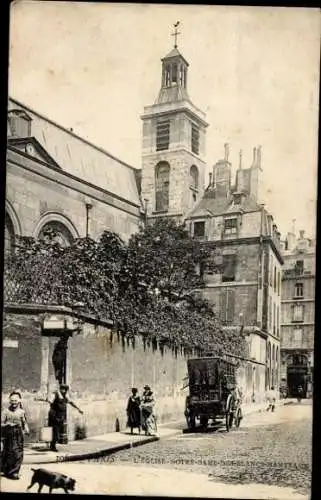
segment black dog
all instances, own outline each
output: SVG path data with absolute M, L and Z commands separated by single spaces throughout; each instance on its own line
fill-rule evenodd
M 34 473 L 31 480 L 31 484 L 28 486 L 27 490 L 31 488 L 35 483 L 38 483 L 38 493 L 40 493 L 44 485 L 49 486 L 49 493 L 52 493 L 52 490 L 61 488 L 68 494 L 70 489 L 70 491 L 74 491 L 76 482 L 75 480 L 63 474 L 54 472 L 48 471 L 44 469 L 31 469 Z

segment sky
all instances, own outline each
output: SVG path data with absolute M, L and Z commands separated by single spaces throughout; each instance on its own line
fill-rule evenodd
M 173 23 L 180 21 L 178 48 L 189 62 L 188 91 L 192 102 L 207 114 L 206 158 L 208 171 L 224 154 L 224 143 L 229 142 L 230 158 L 234 171 L 238 165 L 239 149 L 243 150 L 243 167 L 250 166 L 254 147 L 262 145 L 262 201 L 271 213 L 283 236 L 287 231 L 305 229 L 307 236 L 314 237 L 316 222 L 317 166 L 321 14 L 317 9 L 302 8 L 131 4 L 20 1 L 11 5 L 9 68 L 9 95 L 56 122 L 136 167 L 141 169 L 142 123 L 140 117 L 145 106 L 153 104 L 161 86 L 161 59 L 173 48 Z

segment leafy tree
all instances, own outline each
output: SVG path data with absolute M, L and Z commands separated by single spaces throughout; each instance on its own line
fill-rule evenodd
M 190 237 L 183 225 L 167 219 L 158 219 L 155 223 L 150 224 L 131 237 L 127 246 L 115 233 L 105 231 L 98 241 L 87 238 L 76 239 L 70 246 L 64 247 L 55 241 L 55 232 L 50 230 L 39 240 L 27 237 L 21 237 L 15 253 L 6 260 L 4 272 L 5 286 L 5 302 L 54 304 L 72 307 L 77 303 L 82 303 L 82 310 L 102 319 L 112 319 L 119 334 L 133 341 L 137 335 L 142 335 L 145 341 L 161 348 L 168 347 L 176 351 L 183 348 L 201 353 L 207 350 L 219 354 L 226 352 L 243 355 L 245 343 L 241 337 L 223 330 L 210 304 L 197 291 L 204 285 L 200 270 L 208 258 L 207 250 L 197 240 Z

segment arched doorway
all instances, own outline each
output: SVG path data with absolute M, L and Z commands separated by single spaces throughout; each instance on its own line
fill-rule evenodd
M 309 370 L 308 361 L 308 356 L 301 352 L 295 352 L 288 355 L 287 360 L 287 377 L 288 393 L 290 397 L 297 397 L 298 393 L 298 387 L 302 385 L 303 391 L 303 397 L 306 397 Z

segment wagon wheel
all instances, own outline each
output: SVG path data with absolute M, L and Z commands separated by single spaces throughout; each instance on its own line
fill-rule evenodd
M 195 430 L 196 424 L 195 419 L 195 415 L 191 412 L 189 412 L 186 416 L 187 425 L 188 429 L 193 430 Z
M 232 426 L 233 422 L 233 412 L 232 412 L 228 410 L 226 414 L 226 428 L 227 432 L 229 432 Z
M 241 410 L 239 409 L 238 408 L 237 414 L 235 418 L 235 427 L 238 428 L 239 428 L 242 418 L 241 414 Z
M 232 399 L 230 395 L 227 400 L 226 407 L 226 418 L 225 416 L 226 431 L 229 432 L 232 426 L 233 422 L 233 416 L 232 403 Z

